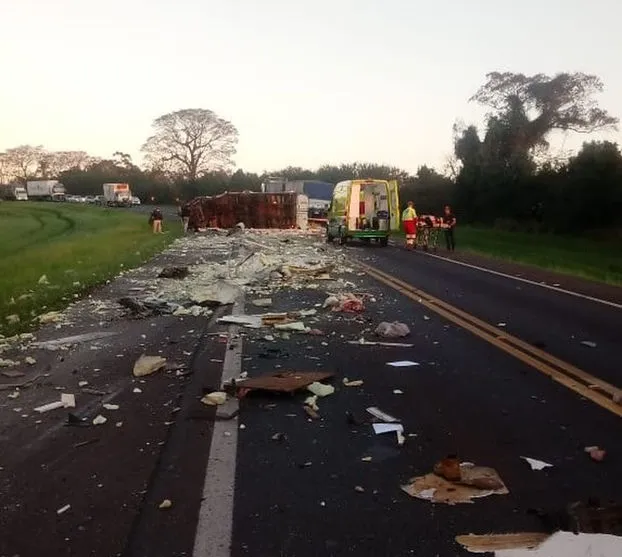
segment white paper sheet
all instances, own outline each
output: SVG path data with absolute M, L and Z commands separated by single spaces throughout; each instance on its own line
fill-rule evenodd
M 404 361 L 400 361 L 390 362 L 386 364 L 393 367 L 404 367 L 419 366 L 420 364 L 416 362 L 405 360 Z
M 392 432 L 403 432 L 404 430 L 402 424 L 392 423 L 374 423 L 373 426 L 374 432 L 377 434 L 382 434 Z

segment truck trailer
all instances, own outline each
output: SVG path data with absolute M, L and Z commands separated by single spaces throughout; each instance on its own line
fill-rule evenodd
M 281 178 L 268 178 L 262 185 L 262 192 L 269 193 L 295 193 L 305 195 L 309 201 L 309 218 L 324 218 L 331 202 L 334 188 L 333 184 L 316 180 L 289 180 Z
M 103 186 L 103 195 L 104 203 L 109 206 L 124 207 L 129 207 L 132 203 L 132 193 L 129 184 L 125 183 L 105 183 Z
M 26 185 L 27 195 L 30 200 L 58 201 L 64 201 L 66 192 L 64 185 L 57 180 L 39 180 L 37 181 L 28 181 Z

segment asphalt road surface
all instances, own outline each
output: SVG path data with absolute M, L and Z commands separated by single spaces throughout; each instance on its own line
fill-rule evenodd
M 351 272 L 341 275 L 341 286 L 368 295 L 361 313 L 336 313 L 319 308 L 328 293 L 322 284 L 273 292 L 270 311 L 319 310 L 309 324 L 325 334 L 278 337 L 271 331 L 228 328 L 212 318 L 164 316 L 130 320 L 98 315 L 91 300 L 76 306 L 72 325 L 42 330 L 40 339 L 98 331 L 115 335 L 61 352 L 39 351 L 34 372 L 46 375 L 39 388 L 24 389 L 17 399 L 5 399 L 10 390 L 0 391 L 0 557 L 63 556 L 192 557 L 433 556 L 447 557 L 469 555 L 454 539 L 461 534 L 547 531 L 550 527 L 535 513 L 558 513 L 577 500 L 622 501 L 620 416 L 607 385 L 622 387 L 619 362 L 622 325 L 621 290 L 526 268 L 452 255 L 453 261 L 403 249 L 352 246 L 344 249 Z M 239 413 L 229 419 L 216 419 L 215 410 L 198 402 L 203 393 L 219 388 L 221 380 L 247 372 L 251 377 L 282 370 L 334 372 L 335 394 L 317 400 L 319 419 L 311 419 L 302 408 L 307 394 L 279 395 L 253 391 L 239 400 Z M 432 472 L 435 463 L 449 455 L 496 469 L 510 492 L 452 506 L 409 497 L 401 488 L 410 478 Z M 74 410 L 80 416 L 106 415 L 108 422 L 100 426 L 66 426 L 67 409 L 33 416 L 32 407 L 55 399 L 61 387 L 75 393 L 84 380 L 96 391 Z M 413 344 L 411 348 L 348 344 L 351 339 L 379 340 L 371 333 L 380 321 L 407 323 L 412 332 L 407 338 L 386 340 Z M 131 364 L 141 353 L 160 354 L 184 367 L 138 379 L 131 377 Z M 365 416 L 372 405 L 396 417 L 404 427 L 405 443 L 400 447 L 394 434 L 375 435 Z M 150 277 L 165 263 L 187 264 L 212 257 L 188 241 L 186 253 L 162 256 L 133 277 Z M 132 292 L 133 281 L 124 277 L 92 295 L 98 300 L 112 300 Z M 517 338 L 542 353 L 532 363 L 529 348 L 510 349 L 504 336 Z M 584 452 L 586 445 L 606 449 L 605 459 L 597 463 Z M 553 466 L 536 472 L 520 457 L 532 457 Z M 259 313 L 248 296 L 233 312 Z M 387 363 L 408 359 L 418 365 L 394 368 Z M 567 370 L 576 368 L 589 378 L 579 381 Z M 101 400 L 119 405 L 119 410 L 102 410 Z M 342 379 L 363 380 L 361 386 L 345 387 Z M 403 281 L 398 286 L 376 270 Z M 0 384 L 21 381 L 0 376 Z M 169 509 L 158 508 L 165 499 L 172 501 Z M 563 375 L 554 381 L 547 370 Z M 367 265 L 364 275 L 356 263 Z

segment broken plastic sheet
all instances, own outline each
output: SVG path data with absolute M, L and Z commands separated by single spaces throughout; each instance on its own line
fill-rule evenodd
M 473 553 L 489 553 L 494 551 L 494 557 L 622 557 L 622 537 L 605 534 L 592 534 L 582 533 L 576 534 L 569 532 L 560 531 L 551 535 L 541 534 L 521 534 L 478 536 L 460 536 L 456 538 L 463 547 Z M 539 536 L 544 538 L 537 543 Z M 524 546 L 517 545 L 522 542 Z

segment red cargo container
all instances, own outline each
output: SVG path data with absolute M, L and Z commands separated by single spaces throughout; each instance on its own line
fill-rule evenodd
M 227 192 L 217 196 L 195 198 L 189 203 L 190 213 L 189 227 L 193 229 L 212 228 L 232 228 L 241 221 L 246 228 L 267 229 L 307 229 L 308 198 L 301 194 L 289 193 Z

